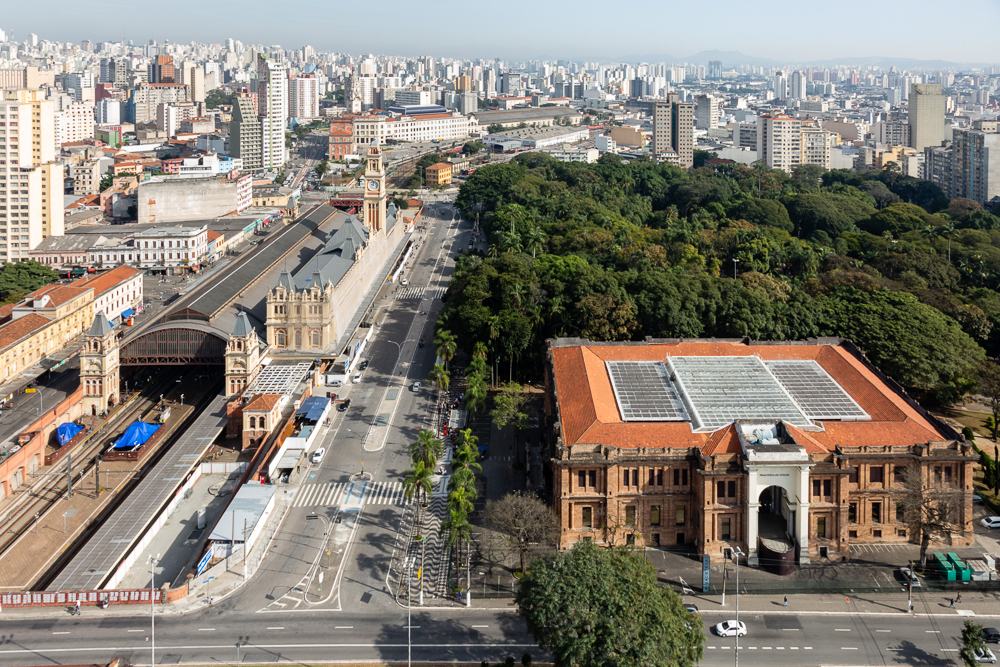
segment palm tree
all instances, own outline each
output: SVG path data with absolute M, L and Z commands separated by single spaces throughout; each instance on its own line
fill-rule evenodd
M 485 343 L 481 341 L 477 341 L 473 347 L 472 355 L 474 359 L 486 359 L 488 353 L 488 349 Z
M 488 392 L 486 385 L 485 380 L 478 375 L 474 375 L 467 378 L 467 384 L 465 392 L 464 402 L 466 410 L 471 414 L 475 414 L 481 411 L 486 405 L 486 399 Z
M 886 240 L 887 246 L 886 251 L 888 252 L 889 249 L 894 240 L 892 232 L 887 230 L 883 233 L 882 237 Z
M 932 242 L 934 238 L 938 235 L 938 231 L 936 227 L 932 225 L 927 225 L 919 232 L 927 241 L 930 246 L 929 253 L 933 253 L 934 250 Z
M 429 375 L 429 381 L 433 383 L 439 391 L 446 390 L 450 387 L 450 372 L 441 364 L 435 364 Z
M 404 496 L 407 501 L 412 501 L 415 496 L 418 502 L 417 517 L 417 524 L 420 525 L 421 509 L 422 504 L 426 502 L 429 496 L 433 491 L 433 470 L 425 465 L 423 461 L 417 461 L 412 468 L 404 472 L 403 486 Z
M 447 368 L 450 361 L 453 357 L 457 348 L 457 343 L 454 336 L 450 331 L 444 330 L 439 330 L 435 338 L 435 343 L 438 347 L 437 352 L 438 356 L 445 360 Z
M 419 434 L 417 440 L 410 444 L 409 451 L 413 464 L 424 463 L 431 471 L 435 467 L 444 450 L 443 442 L 434 436 L 433 430 L 422 430 Z
M 471 494 L 467 485 L 462 485 L 456 485 L 449 494 L 447 506 L 450 511 L 459 511 L 465 514 L 473 511 L 474 507 L 471 500 L 476 492 L 473 484 Z
M 954 223 L 948 223 L 937 228 L 937 235 L 946 238 L 948 242 L 948 260 L 950 264 L 951 240 L 957 233 Z
M 526 237 L 527 248 L 531 249 L 533 260 L 536 256 L 536 251 L 544 249 L 547 236 L 543 230 L 536 226 L 532 226 L 527 232 Z

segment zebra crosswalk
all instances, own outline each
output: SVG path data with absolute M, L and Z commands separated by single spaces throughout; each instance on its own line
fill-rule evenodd
M 405 505 L 402 482 L 374 482 L 360 481 L 344 483 L 323 483 L 305 484 L 297 491 L 292 503 L 293 507 L 333 506 L 350 501 L 362 505 Z
M 396 299 L 422 299 L 426 297 L 434 299 L 442 298 L 447 288 L 436 287 L 434 288 L 429 288 L 413 286 L 407 286 L 399 289 L 396 294 Z

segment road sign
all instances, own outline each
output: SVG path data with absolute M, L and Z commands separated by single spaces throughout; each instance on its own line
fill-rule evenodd
M 710 556 L 706 555 L 703 558 L 703 593 L 708 593 L 710 589 Z
M 421 579 L 422 572 L 422 568 L 423 567 L 419 568 L 418 569 L 417 577 L 418 581 Z

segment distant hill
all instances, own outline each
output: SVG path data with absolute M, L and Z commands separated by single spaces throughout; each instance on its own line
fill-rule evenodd
M 780 61 L 775 59 L 752 56 L 736 51 L 706 50 L 685 57 L 663 54 L 626 55 L 615 58 L 573 58 L 578 61 L 583 60 L 607 62 L 621 62 L 636 63 L 643 62 L 690 63 L 706 66 L 710 60 L 721 60 L 724 68 L 741 66 L 778 67 L 785 66 L 808 67 L 826 67 L 843 66 L 858 67 L 871 65 L 887 69 L 895 65 L 899 69 L 959 69 L 963 67 L 981 67 L 998 63 L 963 63 L 942 60 L 879 56 L 849 57 L 807 61 Z

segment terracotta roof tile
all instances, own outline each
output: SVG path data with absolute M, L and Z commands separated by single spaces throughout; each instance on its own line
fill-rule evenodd
M 33 334 L 48 325 L 52 323 L 51 319 L 37 313 L 29 313 L 28 315 L 8 322 L 0 326 L 0 349 L 5 349 L 11 345 Z
M 126 265 L 122 265 L 99 275 L 85 277 L 71 284 L 74 287 L 88 287 L 94 289 L 95 298 L 109 290 L 141 274 L 139 270 Z
M 280 402 L 281 396 L 270 394 L 256 394 L 243 409 L 245 411 L 270 411 Z
M 713 433 L 693 433 L 688 422 L 622 422 L 604 362 L 609 360 L 628 361 L 661 361 L 670 356 L 738 356 L 755 355 L 764 360 L 815 360 L 871 417 L 871 421 L 824 421 L 819 423 L 821 430 L 808 432 L 789 426 L 789 432 L 810 452 L 832 451 L 837 445 L 883 444 L 902 446 L 946 439 L 932 423 L 844 346 L 833 344 L 746 344 L 740 341 L 705 341 L 646 344 L 593 344 L 552 348 L 554 377 L 565 444 L 600 444 L 622 448 L 641 447 L 699 447 L 707 454 L 739 451 L 739 442 L 734 429 L 728 426 Z

